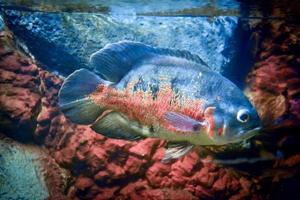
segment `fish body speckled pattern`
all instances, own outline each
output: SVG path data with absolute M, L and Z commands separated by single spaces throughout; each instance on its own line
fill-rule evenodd
M 128 41 L 122 41 L 117 43 L 109 44 L 90 56 L 90 65 L 97 74 L 84 69 L 77 70 L 66 79 L 59 93 L 59 102 L 61 109 L 68 118 L 75 123 L 91 125 L 92 129 L 108 137 L 133 140 L 145 137 L 156 137 L 181 144 L 166 150 L 165 160 L 179 157 L 185 154 L 195 145 L 224 145 L 245 140 L 257 134 L 261 126 L 259 117 L 255 109 L 240 89 L 229 80 L 218 73 L 213 71 L 197 56 L 185 51 L 157 48 L 140 43 Z

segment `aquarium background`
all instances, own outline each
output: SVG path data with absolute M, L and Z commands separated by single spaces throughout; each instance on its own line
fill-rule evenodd
M 300 113 L 300 76 L 299 1 L 266 1 L 262 2 L 248 1 L 177 1 L 173 0 L 159 1 L 28 1 L 0 1 L 1 12 L 0 23 L 0 173 L 0 199 L 195 199 L 300 199 L 300 183 L 299 179 L 300 149 L 299 127 Z M 89 64 L 89 56 L 109 43 L 116 42 L 121 40 L 133 40 L 156 46 L 186 50 L 198 55 L 213 69 L 231 80 L 243 90 L 257 109 L 264 124 L 265 130 L 261 135 L 244 144 L 228 146 L 223 148 L 197 148 L 183 158 L 167 163 L 161 162 L 166 145 L 166 141 L 155 139 L 148 139 L 132 142 L 107 138 L 94 132 L 87 126 L 74 125 L 64 117 L 57 105 L 57 94 L 64 78 L 75 70 L 81 68 L 93 69 Z

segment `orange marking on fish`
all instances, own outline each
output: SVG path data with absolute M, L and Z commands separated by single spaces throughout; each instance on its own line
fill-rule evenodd
M 179 132 L 179 131 L 165 120 L 165 114 L 170 111 L 180 113 L 190 117 L 196 120 L 203 121 L 205 116 L 203 114 L 202 101 L 198 99 L 189 99 L 181 97 L 172 90 L 170 84 L 163 84 L 160 88 L 155 98 L 153 96 L 150 90 L 143 91 L 141 90 L 133 91 L 134 84 L 136 83 L 132 82 L 124 89 L 120 90 L 104 85 L 99 85 L 96 91 L 89 96 L 93 99 L 93 101 L 109 110 L 114 110 L 118 111 L 127 115 L 129 119 L 136 120 L 146 125 L 152 125 L 158 123 L 169 130 Z
M 212 140 L 214 135 L 215 124 L 214 115 L 213 115 L 216 109 L 215 107 L 209 107 L 205 109 L 204 114 L 204 118 L 207 120 L 208 124 L 207 128 L 206 129 L 208 135 Z
M 218 135 L 221 136 L 224 134 L 224 126 L 222 125 L 218 130 Z

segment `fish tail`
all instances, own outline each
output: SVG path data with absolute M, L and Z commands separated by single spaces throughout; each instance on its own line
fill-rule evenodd
M 104 111 L 102 107 L 98 105 L 91 99 L 89 95 L 95 91 L 99 85 L 103 84 L 107 85 L 108 81 L 103 80 L 95 74 L 86 69 L 81 69 L 75 71 L 70 75 L 66 78 L 59 92 L 59 106 L 60 108 L 67 118 L 69 118 L 72 122 L 80 124 L 90 124 L 94 122 Z

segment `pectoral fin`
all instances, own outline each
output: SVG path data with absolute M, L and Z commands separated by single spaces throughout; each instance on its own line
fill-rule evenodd
M 117 112 L 113 111 L 109 112 L 106 112 L 101 116 L 92 124 L 91 128 L 98 133 L 99 133 L 106 136 L 106 137 L 118 139 L 135 140 L 136 140 L 142 137 L 131 127 L 133 122 L 132 122 L 125 116 Z
M 162 160 L 162 162 L 168 162 L 173 159 L 177 159 L 187 154 L 194 146 L 190 144 L 182 143 L 184 144 L 169 144 L 165 152 L 165 154 Z
M 167 112 L 165 115 L 165 119 L 174 127 L 179 131 L 188 132 L 199 132 L 201 128 L 204 124 L 203 122 L 200 122 L 189 117 L 185 115 L 179 113 L 173 112 Z

